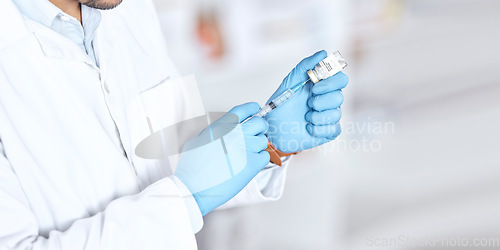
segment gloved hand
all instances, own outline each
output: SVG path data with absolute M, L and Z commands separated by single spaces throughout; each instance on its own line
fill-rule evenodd
M 341 133 L 341 128 L 339 122 L 341 115 L 340 107 L 344 98 L 341 90 L 348 84 L 348 78 L 344 73 L 340 72 L 338 74 L 314 84 L 310 81 L 290 99 L 285 103 L 268 114 L 265 118 L 268 122 L 270 126 L 267 135 L 271 143 L 279 150 L 285 153 L 290 153 L 308 149 L 321 145 L 334 139 Z M 327 56 L 326 51 L 320 51 L 309 57 L 302 60 L 289 74 L 268 101 L 268 103 L 288 89 L 309 79 L 307 72 Z
M 260 110 L 260 106 L 256 103 L 247 103 L 233 108 L 225 115 L 211 124 L 198 135 L 185 143 L 174 175 L 178 177 L 190 191 L 198 204 L 203 216 L 226 202 L 238 193 L 269 163 L 270 157 L 266 150 L 268 141 L 265 135 L 269 125 L 262 117 L 254 117 L 243 124 L 240 123 Z

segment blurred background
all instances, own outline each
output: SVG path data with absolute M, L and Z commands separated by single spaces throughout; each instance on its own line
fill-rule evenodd
M 345 94 L 342 123 L 343 133 L 337 140 L 320 148 L 298 154 L 290 161 L 284 196 L 280 201 L 214 212 L 205 217 L 205 228 L 196 236 L 201 250 L 252 249 L 438 249 L 445 248 L 421 243 L 427 239 L 445 239 L 449 249 L 500 249 L 500 101 L 500 0 L 337 0 L 156 0 L 156 6 L 171 58 L 183 75 L 195 74 L 206 109 L 211 112 L 226 111 L 236 105 L 250 101 L 265 102 L 292 68 L 302 59 L 321 49 L 341 51 L 349 64 L 345 72 L 351 79 Z

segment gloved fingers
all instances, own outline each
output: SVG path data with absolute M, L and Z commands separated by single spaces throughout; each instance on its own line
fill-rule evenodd
M 262 169 L 269 164 L 270 160 L 270 154 L 266 151 L 263 151 L 255 153 L 251 153 L 247 156 L 251 158 L 251 165 L 249 161 L 247 164 L 247 166 L 246 170 L 250 171 L 252 178 L 256 176 Z
M 307 131 L 313 136 L 321 138 L 326 138 L 331 140 L 336 138 L 341 132 L 341 128 L 340 123 L 337 123 L 333 125 L 319 125 L 307 124 L 306 127 Z
M 260 111 L 260 106 L 258 103 L 254 102 L 251 102 L 243 104 L 233 107 L 229 112 L 239 117 L 239 123 L 240 123 L 249 117 L 250 117 Z
M 249 153 L 250 152 L 258 153 L 266 149 L 268 145 L 268 140 L 266 136 L 264 135 L 261 135 L 257 136 L 245 136 L 245 143 L 246 149 Z
M 264 150 L 258 153 L 258 154 L 261 161 L 259 165 L 263 168 L 270 162 L 270 154 L 266 151 Z
M 261 117 L 255 116 L 250 119 L 244 123 L 242 125 L 243 133 L 246 135 L 255 135 L 264 134 L 268 131 L 269 127 L 268 123 L 265 119 Z
M 305 116 L 305 120 L 313 124 L 314 125 L 326 125 L 335 124 L 339 122 L 341 118 L 341 109 L 337 108 L 318 112 L 319 111 L 310 110 Z
M 253 154 L 255 164 L 252 164 L 250 167 L 255 171 L 260 172 L 265 166 L 269 164 L 270 160 L 270 154 L 266 151 L 261 151 L 261 152 Z
M 337 90 L 335 91 L 320 95 L 314 95 L 308 99 L 308 106 L 316 111 L 321 111 L 338 108 L 343 103 L 344 97 L 341 90 Z
M 347 75 L 342 72 L 340 72 L 335 75 L 321 81 L 315 84 L 312 88 L 312 93 L 316 95 L 319 95 L 338 90 L 342 89 L 346 87 L 349 81 Z

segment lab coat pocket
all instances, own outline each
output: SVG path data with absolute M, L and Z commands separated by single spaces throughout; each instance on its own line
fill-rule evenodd
M 167 79 L 144 90 L 136 96 L 128 106 L 128 122 L 130 127 L 132 151 L 136 157 L 150 159 L 154 158 L 159 159 L 164 159 L 168 158 L 172 167 L 176 166 L 179 150 L 187 139 L 198 133 L 200 128 L 196 126 L 191 127 L 179 126 L 175 126 L 189 120 L 200 120 L 200 124 L 204 123 L 199 119 L 205 119 L 205 111 L 194 76 L 188 76 L 176 79 Z

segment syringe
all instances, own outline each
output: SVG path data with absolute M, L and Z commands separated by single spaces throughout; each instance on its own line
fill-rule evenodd
M 266 116 L 268 113 L 285 103 L 288 100 L 293 97 L 295 93 L 303 87 L 309 80 L 306 81 L 298 84 L 292 88 L 289 89 L 274 99 L 269 103 L 261 108 L 261 110 L 254 116 L 262 117 Z

